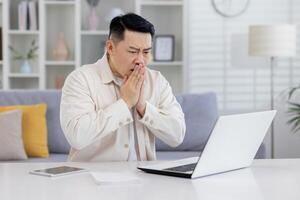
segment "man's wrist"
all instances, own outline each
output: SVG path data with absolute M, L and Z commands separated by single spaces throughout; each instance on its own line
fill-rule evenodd
M 126 103 L 128 108 L 131 109 L 133 106 L 127 102 L 123 97 L 122 100 Z
M 140 105 L 136 107 L 137 111 L 141 118 L 142 117 L 143 117 L 145 113 L 146 107 L 146 103 L 142 104 L 144 105 Z

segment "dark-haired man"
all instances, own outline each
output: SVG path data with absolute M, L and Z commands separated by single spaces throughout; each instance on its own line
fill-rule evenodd
M 182 142 L 185 134 L 185 125 L 184 116 L 180 106 L 176 100 L 166 79 L 157 71 L 148 69 L 147 65 L 151 59 L 152 38 L 155 32 L 153 25 L 145 19 L 132 13 L 116 17 L 110 23 L 109 37 L 106 43 L 106 54 L 94 64 L 86 65 L 74 71 L 67 77 L 62 92 L 60 121 L 65 135 L 72 148 L 69 155 L 69 160 L 74 161 L 116 161 L 139 160 L 156 160 L 155 147 L 155 136 L 171 146 L 177 146 Z

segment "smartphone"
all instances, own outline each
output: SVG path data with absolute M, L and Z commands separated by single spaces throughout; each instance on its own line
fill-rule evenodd
M 77 173 L 87 172 L 88 170 L 86 169 L 74 167 L 66 166 L 58 166 L 60 167 L 56 167 L 43 169 L 34 170 L 29 172 L 30 174 L 46 176 L 50 177 L 54 177 L 66 175 L 69 175 Z

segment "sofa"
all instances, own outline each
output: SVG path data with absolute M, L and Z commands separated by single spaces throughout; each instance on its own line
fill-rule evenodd
M 175 148 L 169 147 L 158 139 L 156 141 L 157 159 L 164 160 L 179 159 L 194 156 L 199 156 L 199 154 L 203 149 L 211 131 L 218 117 L 217 99 L 215 93 L 209 92 L 208 93 L 198 94 L 187 94 L 177 95 L 176 97 L 182 108 L 185 115 L 186 127 L 186 135 L 182 144 Z M 42 103 L 46 103 L 47 107 L 46 120 L 47 118 L 48 140 L 48 147 L 50 154 L 50 158 L 28 158 L 30 159 L 14 162 L 62 162 L 67 160 L 67 157 L 70 147 L 62 131 L 59 118 L 60 106 L 61 91 L 57 90 L 13 90 L 9 91 L 0 91 L 0 106 L 15 105 L 28 105 Z M 255 158 L 265 158 L 266 156 L 265 146 L 262 144 L 257 153 Z

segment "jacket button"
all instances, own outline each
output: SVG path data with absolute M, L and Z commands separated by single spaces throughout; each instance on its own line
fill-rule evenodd
M 149 117 L 147 115 L 145 118 L 145 121 L 148 121 L 149 119 Z
M 129 146 L 130 145 L 126 144 L 125 143 L 124 148 L 128 148 Z
M 127 118 L 127 122 L 130 122 L 130 118 Z
M 152 119 L 150 122 L 150 125 L 154 125 L 152 124 L 154 123 Z
M 119 126 L 122 126 L 124 124 L 121 122 L 119 122 Z

